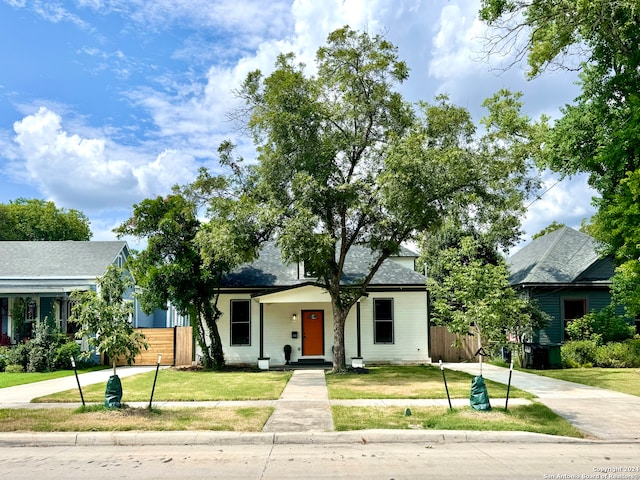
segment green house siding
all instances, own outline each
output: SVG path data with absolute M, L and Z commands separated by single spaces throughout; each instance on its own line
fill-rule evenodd
M 552 317 L 552 320 L 546 328 L 539 331 L 534 336 L 534 342 L 541 344 L 551 344 L 562 343 L 568 340 L 564 336 L 564 326 L 565 312 L 564 310 L 565 300 L 585 300 L 586 313 L 591 312 L 598 312 L 610 304 L 611 298 L 609 291 L 605 289 L 594 290 L 576 289 L 549 290 L 545 289 L 532 289 L 530 292 L 530 297 L 538 301 L 541 309 Z
M 42 322 L 46 318 L 52 319 L 56 320 L 56 302 L 55 304 L 56 299 L 51 297 L 40 297 L 40 307 L 39 318 Z

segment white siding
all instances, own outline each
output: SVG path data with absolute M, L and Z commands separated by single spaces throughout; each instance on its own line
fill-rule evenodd
M 428 335 L 425 292 L 381 292 L 371 294 L 361 300 L 361 352 L 365 363 L 424 363 L 428 361 Z M 292 346 L 291 362 L 296 362 L 301 358 L 302 348 L 302 310 L 320 310 L 324 312 L 324 360 L 329 362 L 333 360 L 332 348 L 333 342 L 333 321 L 331 303 L 317 303 L 282 303 L 264 304 L 264 356 L 270 358 L 271 366 L 285 364 L 284 345 L 288 344 Z M 249 294 L 222 294 L 217 307 L 223 312 L 218 322 L 218 327 L 225 351 L 225 359 L 228 364 L 256 364 L 260 354 L 260 305 L 256 300 L 251 300 L 251 346 L 230 346 L 230 300 L 251 299 Z M 394 312 L 394 344 L 374 344 L 373 325 L 373 302 L 374 298 L 393 298 Z M 355 305 L 348 315 L 345 327 L 345 342 L 347 365 L 357 354 L 357 310 Z M 297 338 L 292 338 L 292 332 L 297 332 Z M 292 314 L 296 314 L 296 321 L 292 321 Z

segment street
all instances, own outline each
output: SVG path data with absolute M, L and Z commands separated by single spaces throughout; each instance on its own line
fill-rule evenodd
M 565 479 L 569 478 L 632 479 L 640 480 L 640 443 L 586 443 L 564 444 L 542 443 L 473 443 L 419 444 L 357 443 L 359 444 L 304 445 L 292 444 L 208 446 L 141 446 L 137 447 L 107 446 L 77 447 L 7 447 L 0 449 L 0 479 L 27 480 L 63 479 L 113 479 L 117 478 L 154 479 L 254 479 L 267 480 L 298 479 L 458 479 L 462 478 L 485 479 Z

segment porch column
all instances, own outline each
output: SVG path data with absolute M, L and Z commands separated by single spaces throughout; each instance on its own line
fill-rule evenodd
M 260 343 L 259 348 L 260 346 L 259 358 L 264 358 L 264 304 L 260 303 L 260 309 L 259 330 L 259 334 L 260 338 L 259 343 Z
M 358 301 L 356 305 L 356 313 L 357 317 L 356 321 L 356 325 L 357 333 L 356 331 L 357 341 L 357 357 L 360 358 L 361 356 L 361 316 L 360 301 Z

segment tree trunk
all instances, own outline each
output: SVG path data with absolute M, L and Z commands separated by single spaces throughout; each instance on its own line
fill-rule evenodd
M 191 307 L 190 312 L 190 316 L 194 334 L 202 352 L 202 359 L 204 367 L 208 369 L 213 367 L 213 360 L 211 357 L 206 341 L 206 333 L 202 318 L 203 317 L 201 305 Z
M 332 300 L 332 305 L 334 325 L 333 359 L 333 367 L 332 371 L 335 373 L 346 371 L 346 360 L 344 336 L 346 318 L 348 314 L 348 310 L 346 310 L 334 300 Z
M 209 335 L 211 343 L 210 348 L 211 349 L 210 353 L 213 363 L 212 367 L 216 370 L 222 370 L 225 366 L 224 353 L 220 335 L 217 326 L 217 320 L 219 316 L 219 311 L 217 314 L 217 310 L 210 302 L 205 302 L 203 310 L 204 312 L 205 322 L 209 331 Z

